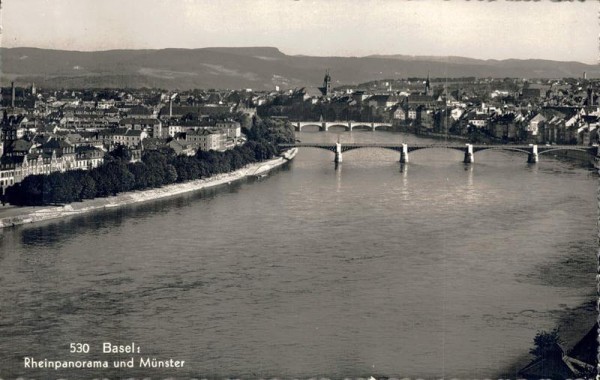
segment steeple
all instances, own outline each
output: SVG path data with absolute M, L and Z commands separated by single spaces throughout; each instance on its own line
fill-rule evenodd
M 430 85 L 430 75 L 428 70 L 427 78 L 425 84 L 425 94 L 429 96 L 432 96 L 433 94 L 433 92 Z
M 323 86 L 319 88 L 319 89 L 323 95 L 324 96 L 329 96 L 331 93 L 331 78 L 329 73 L 329 69 L 327 69 L 324 78 L 323 82 Z

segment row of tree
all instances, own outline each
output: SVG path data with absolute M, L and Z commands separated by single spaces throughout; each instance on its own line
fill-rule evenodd
M 124 147 L 120 147 L 107 156 L 103 165 L 88 171 L 79 170 L 53 173 L 46 175 L 34 175 L 26 177 L 23 181 L 7 188 L 3 201 L 20 206 L 32 206 L 70 203 L 98 197 L 106 197 L 128 191 L 156 188 L 164 185 L 209 177 L 216 174 L 233 171 L 252 163 L 272 158 L 277 153 L 276 144 L 293 141 L 293 131 L 290 136 L 288 127 L 255 119 L 254 126 L 248 133 L 249 141 L 243 145 L 223 152 L 211 151 L 200 151 L 194 156 L 177 156 L 171 148 L 145 151 L 140 162 L 129 162 L 131 156 Z

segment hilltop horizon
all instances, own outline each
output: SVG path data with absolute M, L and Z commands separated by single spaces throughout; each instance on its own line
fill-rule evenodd
M 241 2 L 233 0 L 222 0 L 217 3 L 207 0 L 172 1 L 162 0 L 129 1 L 107 0 L 100 2 L 89 0 L 29 0 L 25 1 L 7 1 L 2 4 L 3 26 L 2 47 L 33 46 L 43 48 L 86 52 L 175 48 L 275 46 L 289 56 L 328 57 L 369 57 L 375 55 L 392 56 L 400 53 L 413 57 L 469 57 L 482 60 L 537 59 L 597 64 L 598 2 L 403 2 L 384 0 L 370 0 L 368 6 L 360 0 L 294 1 L 261 0 Z
M 587 62 L 576 60 L 562 60 L 539 57 L 517 58 L 519 57 L 496 58 L 477 57 L 464 55 L 408 54 L 399 52 L 386 54 L 382 53 L 378 53 L 359 55 L 341 55 L 299 54 L 288 53 L 282 48 L 276 46 L 260 45 L 254 46 L 215 46 L 193 47 L 180 47 L 174 46 L 170 47 L 150 48 L 112 48 L 91 50 L 83 49 L 62 49 L 31 46 L 0 47 L 0 49 L 24 49 L 81 53 L 97 53 L 127 51 L 154 51 L 177 50 L 191 51 L 204 50 L 219 50 L 223 51 L 232 50 L 236 50 L 240 51 L 247 50 L 260 50 L 258 49 L 272 50 L 283 55 L 290 57 L 334 58 L 393 58 L 411 60 L 437 60 L 451 62 L 458 60 L 492 62 L 515 61 L 542 61 L 568 63 L 575 63 L 594 66 L 598 63 Z
M 35 82 L 41 86 L 53 88 L 78 87 L 82 88 L 101 87 L 156 87 L 172 89 L 207 88 L 251 88 L 259 90 L 279 88 L 315 87 L 321 84 L 324 69 L 330 69 L 334 86 L 353 85 L 370 81 L 385 79 L 417 77 L 472 77 L 550 78 L 581 77 L 585 71 L 588 78 L 600 78 L 600 67 L 574 61 L 557 61 L 542 59 L 523 59 L 487 60 L 458 56 L 418 56 L 398 54 L 388 55 L 370 55 L 361 57 L 288 55 L 275 46 L 248 47 L 171 48 L 159 49 L 115 49 L 96 51 L 61 50 L 30 47 L 0 48 L 3 80 L 26 83 Z

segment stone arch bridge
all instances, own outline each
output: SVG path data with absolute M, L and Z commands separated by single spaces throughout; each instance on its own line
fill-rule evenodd
M 296 143 L 292 144 L 279 144 L 280 149 L 297 148 L 318 148 L 328 150 L 335 153 L 335 162 L 342 162 L 342 153 L 348 151 L 363 148 L 377 148 L 393 150 L 400 153 L 400 163 L 409 163 L 409 153 L 415 151 L 425 149 L 451 149 L 460 151 L 464 153 L 464 163 L 474 163 L 474 153 L 481 151 L 488 150 L 497 150 L 512 151 L 526 154 L 528 163 L 538 163 L 539 155 L 559 151 L 579 151 L 587 153 L 594 158 L 600 158 L 600 153 L 598 145 L 589 146 L 581 145 L 548 145 L 540 146 L 532 144 L 528 145 L 504 145 L 444 144 L 388 144 L 368 143 L 362 144 L 350 143 L 346 144 L 336 143 L 323 144 L 319 143 Z
M 319 121 L 289 121 L 294 127 L 295 131 L 301 132 L 304 127 L 313 126 L 318 127 L 320 131 L 328 131 L 332 127 L 344 127 L 346 131 L 351 131 L 359 128 L 364 129 L 368 129 L 374 131 L 377 129 L 386 128 L 391 128 L 393 124 L 382 122 L 369 122 L 347 121 L 335 121 L 331 122 Z

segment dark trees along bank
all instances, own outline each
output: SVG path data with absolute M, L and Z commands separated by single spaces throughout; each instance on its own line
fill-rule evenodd
M 280 143 L 289 143 L 294 141 L 293 129 L 287 124 L 281 121 L 254 119 L 252 129 L 245 130 L 248 140 L 245 144 L 223 152 L 199 150 L 195 156 L 177 156 L 171 148 L 144 151 L 140 162 L 129 162 L 132 154 L 122 145 L 106 155 L 104 164 L 89 171 L 79 170 L 56 172 L 46 175 L 34 175 L 26 177 L 23 181 L 7 188 L 3 201 L 17 206 L 33 206 L 63 204 L 99 197 L 106 197 L 128 191 L 150 189 L 174 183 L 179 183 L 209 177 L 216 174 L 225 173 L 239 169 L 249 164 L 273 158 L 278 153 L 276 146 Z

